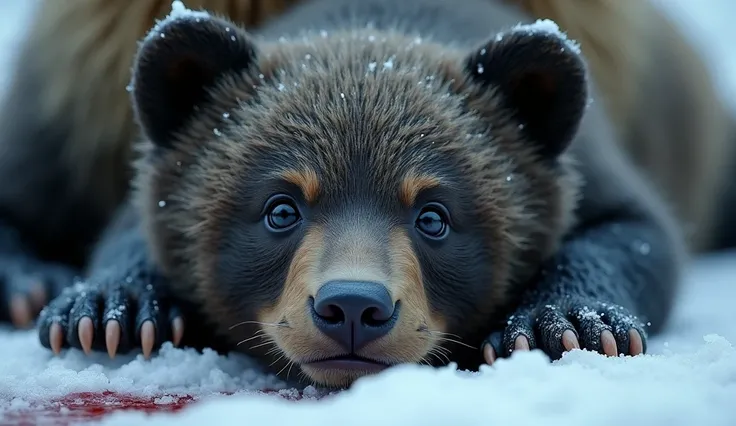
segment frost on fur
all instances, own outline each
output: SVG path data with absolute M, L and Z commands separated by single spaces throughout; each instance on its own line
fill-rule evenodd
M 512 28 L 510 32 L 503 34 L 499 34 L 497 40 L 506 35 L 517 33 L 536 34 L 542 33 L 557 37 L 566 43 L 569 49 L 579 55 L 581 52 L 579 43 L 569 39 L 565 32 L 561 31 L 558 25 L 555 21 L 548 19 L 537 19 L 533 24 L 518 24 Z
M 180 19 L 194 19 L 198 22 L 201 20 L 210 18 L 209 12 L 201 11 L 196 11 L 187 8 L 181 0 L 174 0 L 172 3 L 171 11 L 166 17 L 161 20 L 157 20 L 155 24 L 145 37 L 145 41 L 153 37 L 158 37 L 165 38 L 166 34 L 160 30 L 167 24 L 172 21 Z
M 143 40 L 138 43 L 139 48 L 142 43 L 155 37 L 166 38 L 166 32 L 161 30 L 168 24 L 179 19 L 193 19 L 197 22 L 211 18 L 210 14 L 204 11 L 196 11 L 187 8 L 181 0 L 173 0 L 170 13 L 167 16 L 160 20 L 156 20 L 154 25 L 145 36 Z M 127 92 L 132 93 L 134 89 L 134 84 L 131 76 L 131 80 L 125 88 Z

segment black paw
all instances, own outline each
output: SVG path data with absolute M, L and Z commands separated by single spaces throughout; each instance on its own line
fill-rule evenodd
M 538 305 L 530 308 L 522 308 L 509 317 L 505 329 L 491 334 L 482 348 L 485 361 L 490 364 L 498 357 L 507 357 L 515 350 L 541 349 L 553 360 L 559 359 L 564 352 L 579 348 L 595 351 L 608 356 L 629 355 L 638 355 L 646 352 L 647 336 L 644 325 L 639 319 L 621 306 L 578 298 L 561 298 L 560 303 Z
M 30 328 L 40 311 L 49 300 L 57 296 L 66 287 L 70 286 L 73 282 L 76 271 L 61 264 L 48 263 L 23 255 L 6 255 L 0 257 L 0 322 L 10 321 L 17 328 Z
M 178 308 L 163 292 L 164 276 L 140 272 L 135 274 L 109 274 L 103 277 L 95 275 L 85 282 L 80 282 L 65 290 L 42 310 L 38 322 L 39 337 L 42 345 L 57 354 L 64 348 L 70 347 L 80 349 L 87 353 L 106 350 L 111 357 L 140 347 L 146 358 L 165 341 L 172 340 L 176 346 L 182 339 L 184 327 L 183 316 Z

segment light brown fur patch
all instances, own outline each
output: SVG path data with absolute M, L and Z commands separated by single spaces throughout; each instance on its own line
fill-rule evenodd
M 392 273 L 388 281 L 388 288 L 395 302 L 400 300 L 403 305 L 397 324 L 387 336 L 370 343 L 358 353 L 362 356 L 393 362 L 430 362 L 430 356 L 441 356 L 442 349 L 436 348 L 445 330 L 445 324 L 440 316 L 430 311 L 429 304 L 423 285 L 420 264 L 413 251 L 408 237 L 403 230 L 396 229 L 391 233 L 390 244 Z M 324 235 L 321 227 L 313 226 L 307 233 L 292 260 L 281 297 L 273 306 L 263 309 L 258 316 L 258 321 L 267 324 L 285 322 L 289 326 L 279 327 L 264 326 L 264 331 L 281 349 L 291 363 L 316 360 L 344 352 L 338 344 L 324 335 L 314 326 L 308 312 L 307 303 L 309 296 L 314 296 L 323 282 L 328 281 L 319 271 Z M 359 372 L 335 371 L 320 371 L 307 366 L 302 369 L 313 379 L 321 383 L 344 387 L 364 374 Z
M 340 353 L 340 346 L 335 342 L 322 335 L 312 322 L 308 314 L 307 306 L 308 298 L 317 292 L 319 285 L 318 269 L 322 250 L 324 234 L 320 227 L 312 226 L 303 239 L 301 245 L 294 255 L 290 265 L 281 296 L 272 307 L 267 307 L 257 314 L 258 320 L 267 323 L 277 323 L 283 321 L 289 324 L 289 328 L 266 329 L 265 332 L 270 335 L 290 360 L 305 361 L 307 356 L 318 358 L 323 357 L 327 354 Z
M 392 274 L 390 280 L 391 285 L 390 289 L 395 301 L 401 301 L 402 306 L 399 321 L 394 329 L 384 338 L 367 347 L 366 356 L 378 357 L 382 354 L 393 354 L 397 360 L 403 359 L 412 362 L 432 362 L 431 358 L 441 351 L 437 346 L 446 329 L 446 325 L 441 316 L 431 310 L 426 290 L 423 282 L 421 266 L 415 254 L 410 240 L 404 229 L 396 228 L 390 232 L 389 246 Z
M 319 196 L 320 190 L 319 178 L 314 170 L 310 168 L 305 168 L 301 170 L 287 170 L 279 174 L 284 180 L 299 187 L 306 201 L 311 204 L 315 202 Z
M 413 172 L 406 175 L 402 181 L 399 190 L 399 198 L 403 205 L 410 208 L 414 203 L 418 194 L 425 190 L 437 187 L 440 183 L 440 179 L 434 176 Z

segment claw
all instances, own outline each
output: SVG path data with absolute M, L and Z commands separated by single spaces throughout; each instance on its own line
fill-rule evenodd
M 618 352 L 615 338 L 612 332 L 608 330 L 604 330 L 600 336 L 603 352 L 607 355 L 613 357 L 617 356 Z
M 52 350 L 55 355 L 59 355 L 61 351 L 63 343 L 63 330 L 60 324 L 55 323 L 50 326 L 49 337 L 50 345 Z
M 117 351 L 121 336 L 121 327 L 118 321 L 114 320 L 109 320 L 106 325 L 105 335 L 105 339 L 107 351 L 110 358 L 113 359 L 115 356 Z
M 562 343 L 565 350 L 570 351 L 574 349 L 580 349 L 579 342 L 575 334 L 572 330 L 566 330 L 562 335 Z
M 644 351 L 643 344 L 643 340 L 639 332 L 634 329 L 629 329 L 629 337 L 630 343 L 629 348 L 629 352 L 632 356 L 641 355 Z
M 495 362 L 496 358 L 495 350 L 493 348 L 491 344 L 485 344 L 483 350 L 483 354 L 485 362 L 489 365 L 491 365 Z
M 24 328 L 29 326 L 33 319 L 32 318 L 31 307 L 28 299 L 22 295 L 16 295 L 11 299 L 10 309 L 12 321 L 15 326 L 19 328 Z
M 30 300 L 32 304 L 36 310 L 40 310 L 47 302 L 47 297 L 46 290 L 42 282 L 37 282 L 31 286 L 29 293 Z
M 90 354 L 94 335 L 94 326 L 91 318 L 87 317 L 83 317 L 83 318 L 79 320 L 78 327 L 78 335 L 79 341 L 85 354 Z
M 184 320 L 180 317 L 175 317 L 172 322 L 172 336 L 173 336 L 172 340 L 175 347 L 178 347 L 183 337 L 184 329 Z
M 514 351 L 515 350 L 529 351 L 530 347 L 528 339 L 524 336 L 518 336 L 515 341 Z
M 141 346 L 143 354 L 146 359 L 149 359 L 154 346 L 155 338 L 155 328 L 153 322 L 149 320 L 144 322 L 141 327 L 140 335 L 141 341 Z

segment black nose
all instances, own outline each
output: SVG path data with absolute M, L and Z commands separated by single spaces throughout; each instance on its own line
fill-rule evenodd
M 389 333 L 394 326 L 398 317 L 398 304 L 395 309 L 390 295 L 384 285 L 372 282 L 350 281 L 330 281 L 323 285 L 314 298 L 312 306 L 312 317 L 317 328 L 351 352 L 359 350 L 364 345 Z

